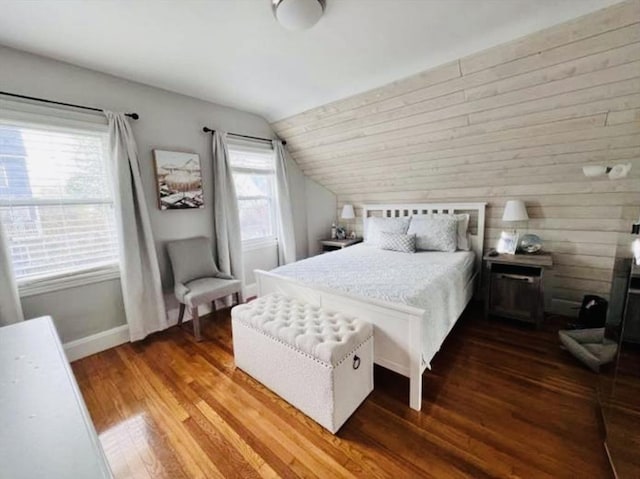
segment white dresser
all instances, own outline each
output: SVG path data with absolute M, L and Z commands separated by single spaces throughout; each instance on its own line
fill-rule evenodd
M 0 328 L 0 477 L 14 479 L 112 478 L 112 474 L 51 318 L 43 317 Z

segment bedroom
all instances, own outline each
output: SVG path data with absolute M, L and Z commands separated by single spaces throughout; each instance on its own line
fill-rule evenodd
M 270 1 L 0 1 L 0 216 L 2 223 L 0 318 L 1 396 L 0 469 L 12 477 L 489 477 L 638 477 L 638 339 L 640 335 L 638 269 L 632 266 L 640 218 L 640 2 L 636 0 L 479 0 L 429 1 L 285 0 L 274 7 Z M 262 307 L 282 329 L 257 334 Z M 348 341 L 363 341 L 362 349 L 328 365 Z M 222 290 L 198 294 L 193 283 L 204 276 Z M 308 319 L 320 333 L 292 331 Z M 601 335 L 580 350 L 581 333 Z M 340 377 L 347 365 L 361 382 Z M 538 253 L 513 252 L 523 242 Z M 316 400 L 328 391 L 347 395 Z

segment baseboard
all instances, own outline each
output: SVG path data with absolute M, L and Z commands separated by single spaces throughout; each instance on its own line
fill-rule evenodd
M 63 346 L 69 362 L 77 360 L 117 346 L 130 341 L 128 324 L 117 327 L 66 343 Z
M 123 325 L 118 327 L 63 344 L 63 346 L 68 359 L 71 362 L 114 347 L 129 342 L 129 336 L 128 325 Z M 177 324 L 179 309 L 174 298 L 170 296 L 169 301 L 165 301 L 167 305 L 167 319 L 169 327 Z M 255 296 L 257 293 L 257 282 L 244 287 L 244 298 Z M 199 315 L 205 315 L 211 313 L 213 308 L 208 304 L 204 304 L 199 307 Z M 190 311 L 185 311 L 185 321 L 190 321 Z

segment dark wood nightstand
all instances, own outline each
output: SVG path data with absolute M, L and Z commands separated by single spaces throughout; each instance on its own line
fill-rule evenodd
M 544 317 L 544 299 L 543 278 L 544 270 L 553 266 L 551 254 L 547 253 L 539 254 L 517 254 L 513 255 L 501 254 L 494 256 L 484 255 L 486 276 L 485 289 L 485 316 L 493 315 L 515 319 L 540 325 Z
M 342 240 L 338 239 L 333 239 L 321 240 L 320 242 L 323 252 L 327 252 L 345 248 L 346 247 L 362 242 L 362 238 L 357 238 L 355 239 L 346 239 Z

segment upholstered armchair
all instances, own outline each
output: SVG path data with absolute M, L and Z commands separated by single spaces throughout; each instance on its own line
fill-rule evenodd
M 242 303 L 241 282 L 229 275 L 219 271 L 213 259 L 211 245 L 209 239 L 205 237 L 196 237 L 187 239 L 168 242 L 167 247 L 172 267 L 174 279 L 174 292 L 177 299 L 180 303 L 178 325 L 182 324 L 185 308 L 189 307 L 192 318 L 194 334 L 197 341 L 201 340 L 198 306 L 210 302 L 215 311 L 215 301 L 235 294 L 237 303 Z

